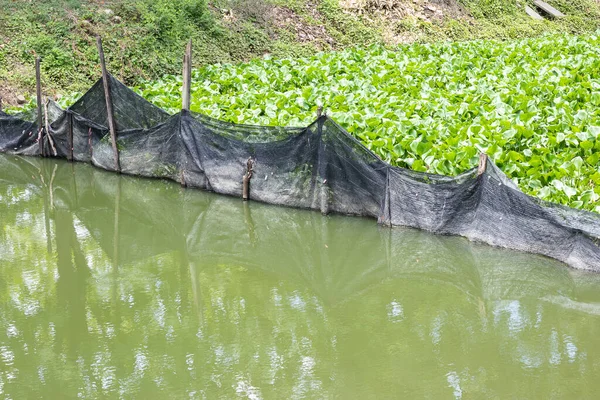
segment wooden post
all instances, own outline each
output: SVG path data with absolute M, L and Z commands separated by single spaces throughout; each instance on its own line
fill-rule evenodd
M 102 71 L 102 75 L 107 111 L 107 117 L 115 161 L 115 170 L 120 173 L 121 172 L 117 142 L 116 132 L 112 104 L 108 74 L 106 68 L 104 54 L 102 46 L 102 42 L 100 36 L 97 36 L 97 43 Z
M 2 112 L 2 97 L 0 97 L 0 112 Z
M 247 201 L 249 198 L 249 180 L 247 172 L 243 177 L 243 181 L 242 196 L 244 201 Z
M 251 156 L 247 161 L 247 166 L 246 171 L 243 177 L 242 197 L 244 201 L 250 200 L 249 199 L 250 190 L 249 186 L 250 180 L 252 178 L 253 170 L 254 160 Z
M 477 175 L 478 176 L 482 175 L 486 170 L 487 159 L 487 155 L 484 153 L 480 153 L 479 160 Z
M 67 132 L 68 138 L 67 137 L 68 145 L 69 149 L 68 147 L 67 159 L 72 162 L 73 160 L 74 145 L 73 140 L 73 116 L 71 112 L 67 110 L 68 126 L 68 134 Z
M 192 62 L 192 41 L 190 40 L 186 46 L 186 50 L 184 55 L 183 68 L 183 74 L 182 97 L 182 110 L 190 110 L 190 104 L 191 76 Z
M 43 140 L 44 138 L 43 129 L 43 124 L 42 97 L 41 82 L 40 61 L 40 57 L 36 57 L 35 63 L 36 77 L 36 85 L 37 107 L 37 124 L 39 132 L 38 136 L 38 140 L 40 152 L 40 155 L 44 156 L 44 144 Z

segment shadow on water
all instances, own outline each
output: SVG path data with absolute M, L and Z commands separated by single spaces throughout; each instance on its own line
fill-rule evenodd
M 574 270 L 547 258 L 472 243 L 463 238 L 436 236 L 418 230 L 381 228 L 369 220 L 270 206 L 181 188 L 170 183 L 113 175 L 89 166 L 49 160 L 0 156 L 0 199 L 3 227 L 0 233 L 0 301 L 0 392 L 16 398 L 44 394 L 65 397 L 136 397 L 153 396 L 205 398 L 225 397 L 394 398 L 402 394 L 418 397 L 525 397 L 534 392 L 543 397 L 589 396 L 600 387 L 593 376 L 600 364 L 600 277 Z

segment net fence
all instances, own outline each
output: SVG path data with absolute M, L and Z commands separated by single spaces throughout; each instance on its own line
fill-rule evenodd
M 382 225 L 411 227 L 446 235 L 457 235 L 496 246 L 544 255 L 562 261 L 575 268 L 600 271 L 600 215 L 541 201 L 522 193 L 487 156 L 479 170 L 475 168 L 456 177 L 422 173 L 391 166 L 380 159 L 327 116 L 322 116 L 305 128 L 268 127 L 232 124 L 184 110 L 172 116 L 148 102 L 109 74 L 109 78 L 121 173 L 139 176 L 169 179 L 186 186 L 242 198 L 245 175 L 249 181 L 249 199 L 278 205 L 375 218 Z M 41 155 L 85 162 L 110 171 L 116 171 L 115 155 L 108 126 L 108 116 L 102 78 L 69 109 L 63 110 L 51 101 L 47 106 L 48 131 L 38 126 L 36 114 L 8 115 L 0 112 L 0 152 L 22 155 Z

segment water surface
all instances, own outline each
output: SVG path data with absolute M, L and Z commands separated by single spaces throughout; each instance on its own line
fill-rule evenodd
M 416 230 L 377 227 L 376 221 L 270 206 L 183 188 L 170 182 L 119 176 L 80 164 L 0 155 L 0 398 L 225 398 L 356 399 L 419 398 L 597 398 L 600 388 L 600 276 L 576 271 L 544 257 L 487 247 L 458 237 L 435 236 Z

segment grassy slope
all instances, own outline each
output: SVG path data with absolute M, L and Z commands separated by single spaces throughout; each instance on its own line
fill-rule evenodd
M 137 0 L 133 1 L 49 0 L 26 1 L 0 0 L 0 82 L 0 94 L 6 102 L 13 103 L 17 94 L 31 94 L 34 86 L 33 60 L 36 54 L 41 56 L 45 92 L 51 94 L 85 90 L 98 76 L 95 34 L 103 36 L 110 70 L 128 84 L 135 85 L 144 80 L 180 72 L 183 45 L 188 38 L 194 39 L 194 61 L 196 66 L 220 62 L 241 62 L 269 53 L 276 57 L 307 56 L 317 51 L 374 43 L 393 43 L 399 40 L 423 41 L 526 37 L 556 31 L 580 33 L 598 29 L 600 12 L 594 0 L 555 0 L 549 1 L 570 16 L 560 21 L 533 21 L 523 13 L 523 0 L 514 3 L 503 0 L 460 0 L 464 10 L 462 14 L 429 21 L 409 15 L 404 18 L 390 17 L 370 9 L 359 15 L 343 12 L 337 0 L 212 0 L 208 5 L 202 0 Z M 403 5 L 403 0 L 396 0 L 397 5 Z

